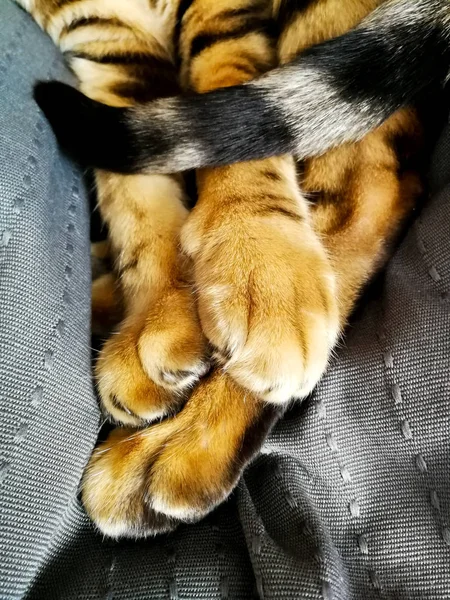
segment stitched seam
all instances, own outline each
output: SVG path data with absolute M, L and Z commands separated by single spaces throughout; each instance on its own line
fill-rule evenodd
M 26 160 L 27 166 L 24 174 L 22 178 L 22 188 L 12 201 L 12 214 L 16 217 L 10 220 L 10 225 L 0 232 L 0 253 L 5 254 L 13 235 L 14 229 L 20 217 L 25 202 L 24 197 L 28 195 L 32 187 L 33 181 L 33 175 L 39 171 L 37 160 L 35 154 L 29 154 Z M 9 459 L 7 458 L 8 450 L 4 450 L 4 457 L 0 463 L 0 484 L 4 482 L 11 467 L 16 446 L 24 440 L 27 434 L 28 426 L 28 422 L 21 420 L 19 423 L 13 438 L 11 447 L 9 449 Z M 35 130 L 32 141 L 35 146 L 35 140 L 39 140 L 39 135 L 43 130 L 43 120 L 40 114 L 34 125 Z M 32 394 L 31 403 L 33 407 L 40 402 L 42 398 L 42 385 L 37 386 Z
M 168 600 L 179 600 L 178 587 L 176 577 L 176 568 L 177 556 L 175 547 L 172 544 L 170 539 L 168 539 L 168 543 L 165 545 L 164 550 L 167 557 L 167 563 L 169 567 L 169 573 L 170 573 L 168 581 Z
M 261 565 L 260 567 L 262 549 L 264 540 L 265 529 L 261 518 L 258 513 L 255 512 L 255 520 L 257 521 L 252 524 L 253 531 L 248 531 L 248 536 L 246 535 L 248 553 L 252 566 L 253 574 L 255 581 L 255 585 L 253 597 L 257 598 L 259 600 L 265 600 L 266 596 L 265 593 Z M 241 479 L 238 485 L 238 489 L 245 485 L 244 481 Z
M 221 600 L 229 600 L 230 596 L 229 594 L 230 586 L 230 577 L 225 574 L 226 564 L 225 558 L 226 554 L 225 553 L 226 549 L 225 545 L 220 538 L 220 529 L 217 518 L 217 515 L 211 527 L 215 540 L 216 561 L 218 570 L 218 576 L 219 588 L 218 592 Z M 213 515 L 210 519 L 214 519 Z
M 14 198 L 11 207 L 13 216 L 10 220 L 10 225 L 0 232 L 0 252 L 5 251 L 9 244 L 14 233 L 14 229 L 19 221 L 25 202 L 24 197 L 29 193 L 33 186 L 33 180 L 39 171 L 38 161 L 37 156 L 42 145 L 41 136 L 45 129 L 45 119 L 40 111 L 34 126 L 34 133 L 31 139 L 34 150 L 26 158 L 26 164 L 22 178 L 22 186 Z M 56 64 L 59 63 L 59 57 L 55 57 L 52 62 L 46 74 L 46 79 L 50 78 Z M 23 27 L 18 38 L 20 40 L 23 34 Z M 16 44 L 12 43 L 10 47 L 10 51 Z
M 48 341 L 47 348 L 44 352 L 42 359 L 42 369 L 41 380 L 32 393 L 29 405 L 32 413 L 41 408 L 44 400 L 44 393 L 47 377 L 53 368 L 55 353 L 59 345 L 59 341 L 64 334 L 65 328 L 64 316 L 67 306 L 70 302 L 70 297 L 68 293 L 68 284 L 70 280 L 72 271 L 72 265 L 73 245 L 72 234 L 74 230 L 74 225 L 70 217 L 74 216 L 76 212 L 76 206 L 74 202 L 76 191 L 78 198 L 79 188 L 77 182 L 77 177 L 74 170 L 73 175 L 72 194 L 69 195 L 70 201 L 67 212 L 65 248 L 66 258 L 64 266 L 65 278 L 65 282 L 62 289 L 61 309 Z M 15 452 L 22 441 L 26 439 L 31 418 L 30 414 L 27 422 L 19 422 L 13 441 L 13 445 L 10 451 L 11 456 Z M 11 466 L 13 458 L 9 462 L 3 461 L 0 465 L 0 483 L 4 482 Z M 67 278 L 67 269 L 70 268 L 70 276 Z
M 0 233 L 0 251 L 5 252 L 13 236 L 14 230 L 18 223 L 25 204 L 25 198 L 33 187 L 33 180 L 39 170 L 37 156 L 36 158 L 36 150 L 33 154 L 29 154 L 26 159 L 26 164 L 22 178 L 22 186 L 14 198 L 10 207 L 12 210 L 12 217 L 9 226 L 3 229 Z M 32 138 L 32 143 L 37 149 L 41 142 L 39 138 L 40 133 L 44 130 L 44 123 L 42 115 L 39 115 L 34 127 L 35 132 Z
M 313 558 L 319 567 L 320 573 L 319 578 L 320 576 L 321 591 L 323 600 L 331 599 L 331 587 L 329 582 L 327 581 L 325 573 L 325 564 L 319 551 L 316 545 L 316 541 L 313 533 L 307 522 L 305 521 L 301 530 L 302 535 L 306 538 L 309 539 L 314 549 L 314 554 Z M 287 488 L 278 462 L 275 462 L 273 474 L 278 483 L 278 487 L 282 490 L 288 506 L 292 509 L 298 509 L 298 502 L 292 492 Z M 309 483 L 313 482 L 313 478 L 307 471 L 306 473 L 309 479 Z
M 104 596 L 103 595 L 104 600 L 113 600 L 114 596 L 113 589 L 113 584 L 114 572 L 117 560 L 114 550 L 111 545 L 110 552 L 110 559 L 106 566 L 106 577 L 105 575 L 106 582 L 106 586 Z
M 394 367 L 394 355 L 392 350 L 387 343 L 387 332 L 382 324 L 378 338 L 382 351 L 384 348 L 383 357 L 385 368 L 386 381 L 390 387 L 390 396 L 393 402 L 394 408 L 399 426 L 399 430 L 406 444 L 409 449 L 415 465 L 418 471 L 422 477 L 428 489 L 430 503 L 436 516 L 440 523 L 441 533 L 442 539 L 446 545 L 450 547 L 450 530 L 441 509 L 441 503 L 422 451 L 414 435 L 413 430 L 409 419 L 404 408 L 403 397 L 401 388 L 395 376 Z
M 429 253 L 421 232 L 421 223 L 420 219 L 415 223 L 416 240 L 418 249 L 421 256 L 425 264 L 429 278 L 440 288 L 442 288 L 442 277 L 435 265 L 430 261 Z M 441 289 L 440 296 L 442 300 L 449 300 L 449 294 L 447 289 Z
M 256 595 L 259 600 L 265 600 L 265 595 L 264 586 L 262 574 L 262 570 L 260 566 L 260 560 L 262 548 L 263 537 L 262 532 L 258 533 L 255 533 L 252 535 L 250 547 L 249 549 L 254 558 L 253 564 L 253 568 L 255 580 L 256 588 Z
M 22 39 L 25 31 L 25 27 L 20 27 L 15 33 L 11 42 L 6 49 L 2 55 L 3 61 L 0 65 L 0 89 L 6 81 L 6 76 L 12 64 L 12 59 L 15 54 Z
M 23 185 L 18 196 L 17 194 L 12 203 L 12 211 L 16 218 L 11 224 L 0 233 L 0 252 L 6 253 L 13 234 L 13 229 L 16 225 L 20 217 L 24 205 L 24 201 L 23 197 L 28 193 L 32 186 L 33 180 L 33 173 L 36 174 L 39 170 L 37 160 L 35 154 L 29 154 L 26 160 L 27 167 L 22 180 Z M 0 461 L 0 485 L 4 482 L 11 467 L 14 453 L 16 452 L 17 447 L 26 437 L 28 429 L 29 423 L 22 420 L 18 425 L 9 450 L 9 459 L 7 458 L 8 454 L 6 448 L 3 454 L 5 458 Z M 40 114 L 35 123 L 35 132 L 32 138 L 32 144 L 37 147 L 40 142 L 39 135 L 44 129 L 44 120 Z M 37 385 L 31 396 L 30 406 L 35 407 L 40 404 L 43 394 L 43 389 L 42 385 Z M 55 58 L 49 68 L 46 76 L 50 76 L 54 66 L 59 59 Z M 13 42 L 10 47 L 10 53 L 16 47 L 17 43 Z M 21 30 L 16 39 L 20 40 L 23 34 L 23 30 Z
M 380 578 L 375 569 L 373 563 L 370 558 L 369 533 L 362 527 L 360 503 L 353 489 L 352 482 L 352 477 L 348 467 L 341 458 L 339 454 L 339 447 L 330 425 L 327 420 L 325 402 L 321 400 L 316 403 L 316 410 L 318 417 L 322 424 L 326 443 L 336 462 L 346 491 L 348 503 L 348 510 L 353 523 L 358 550 L 365 562 L 368 578 L 373 589 L 379 597 L 383 597 L 383 590 Z M 328 600 L 331 596 L 330 583 L 327 588 L 322 589 L 324 600 Z

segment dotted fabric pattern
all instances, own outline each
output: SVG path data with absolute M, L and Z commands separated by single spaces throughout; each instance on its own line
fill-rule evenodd
M 366 304 L 349 330 L 346 341 L 312 399 L 290 411 L 275 430 L 230 501 L 198 525 L 180 528 L 175 534 L 145 541 L 112 542 L 97 535 L 76 499 L 81 473 L 97 438 L 99 415 L 92 387 L 89 343 L 90 281 L 87 196 L 80 174 L 58 150 L 51 132 L 30 96 L 35 79 L 70 79 L 57 52 L 28 16 L 9 0 L 0 3 L 0 599 L 71 600 L 201 600 L 289 599 L 358 600 L 442 600 L 450 598 L 450 275 L 450 135 L 442 137 L 434 163 L 432 197 L 389 264 L 377 297 Z

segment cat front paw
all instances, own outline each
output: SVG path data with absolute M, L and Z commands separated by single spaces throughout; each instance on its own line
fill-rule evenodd
M 261 402 L 240 388 L 224 373 L 216 370 L 198 384 L 183 410 L 172 418 L 142 430 L 115 429 L 106 441 L 95 450 L 85 472 L 82 484 L 82 499 L 88 513 L 101 532 L 111 537 L 144 537 L 173 530 L 181 523 L 198 521 L 226 499 L 235 487 L 244 468 L 260 448 L 269 430 L 279 415 L 276 408 Z

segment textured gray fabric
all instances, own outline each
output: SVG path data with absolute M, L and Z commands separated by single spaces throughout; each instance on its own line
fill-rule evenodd
M 91 383 L 89 336 L 88 204 L 79 172 L 58 152 L 51 132 L 31 100 L 30 91 L 35 78 L 68 78 L 57 52 L 29 18 L 8 0 L 0 0 L 0 598 L 110 600 L 168 599 L 234 600 L 251 598 L 349 600 L 374 599 L 450 599 L 449 437 L 450 413 L 450 185 L 449 136 L 442 139 L 431 178 L 435 193 L 390 262 L 377 297 L 363 307 L 322 384 L 309 402 L 292 410 L 276 428 L 261 455 L 249 469 L 234 498 L 199 525 L 182 528 L 173 535 L 143 542 L 112 542 L 97 536 L 78 503 L 77 489 L 82 470 L 96 439 L 99 418 Z

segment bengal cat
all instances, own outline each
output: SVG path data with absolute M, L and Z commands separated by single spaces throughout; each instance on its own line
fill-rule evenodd
M 95 525 L 106 535 L 139 537 L 170 530 L 182 522 L 199 520 L 232 492 L 244 467 L 259 449 L 270 428 L 292 398 L 304 398 L 317 384 L 363 285 L 384 260 L 387 248 L 422 191 L 421 176 L 413 164 L 423 145 L 422 125 L 414 107 L 400 108 L 377 129 L 358 139 L 398 107 L 394 100 L 359 128 L 330 109 L 329 98 L 323 96 L 328 113 L 314 122 L 333 131 L 332 138 L 325 133 L 315 146 L 310 134 L 304 146 L 288 132 L 296 127 L 285 107 L 288 65 L 253 83 L 239 86 L 304 52 L 306 63 L 299 132 L 306 131 L 307 110 L 314 121 L 317 104 L 308 104 L 308 93 L 321 82 L 308 61 L 333 50 L 333 41 L 310 51 L 311 46 L 346 33 L 384 2 L 380 0 L 284 0 L 20 0 L 23 5 L 61 48 L 89 100 L 59 83 L 38 87 L 35 94 L 63 144 L 95 167 L 100 210 L 109 230 L 116 271 L 94 282 L 94 298 L 107 306 L 116 290 L 121 294 L 125 318 L 105 345 L 95 368 L 102 409 L 126 428 L 116 428 L 95 451 L 83 479 L 83 502 Z M 154 172 L 212 165 L 197 172 L 198 203 L 189 215 L 182 177 Z M 265 87 L 286 121 L 276 118 L 251 90 Z M 287 152 L 300 149 L 300 155 L 317 154 L 337 143 L 358 138 L 298 165 Z M 158 97 L 178 94 L 178 86 L 189 94 L 184 101 L 174 98 L 140 105 Z M 218 116 L 220 142 L 207 145 L 215 128 L 213 114 Z M 272 84 L 282 72 L 285 86 L 277 91 Z M 227 131 L 246 139 L 241 145 L 226 135 Z M 222 164 L 249 158 L 261 159 L 227 166 Z M 175 113 L 179 131 L 171 130 Z M 370 102 L 359 112 L 368 116 Z M 243 100 L 241 114 L 234 100 Z M 191 107 L 198 111 L 193 126 Z

